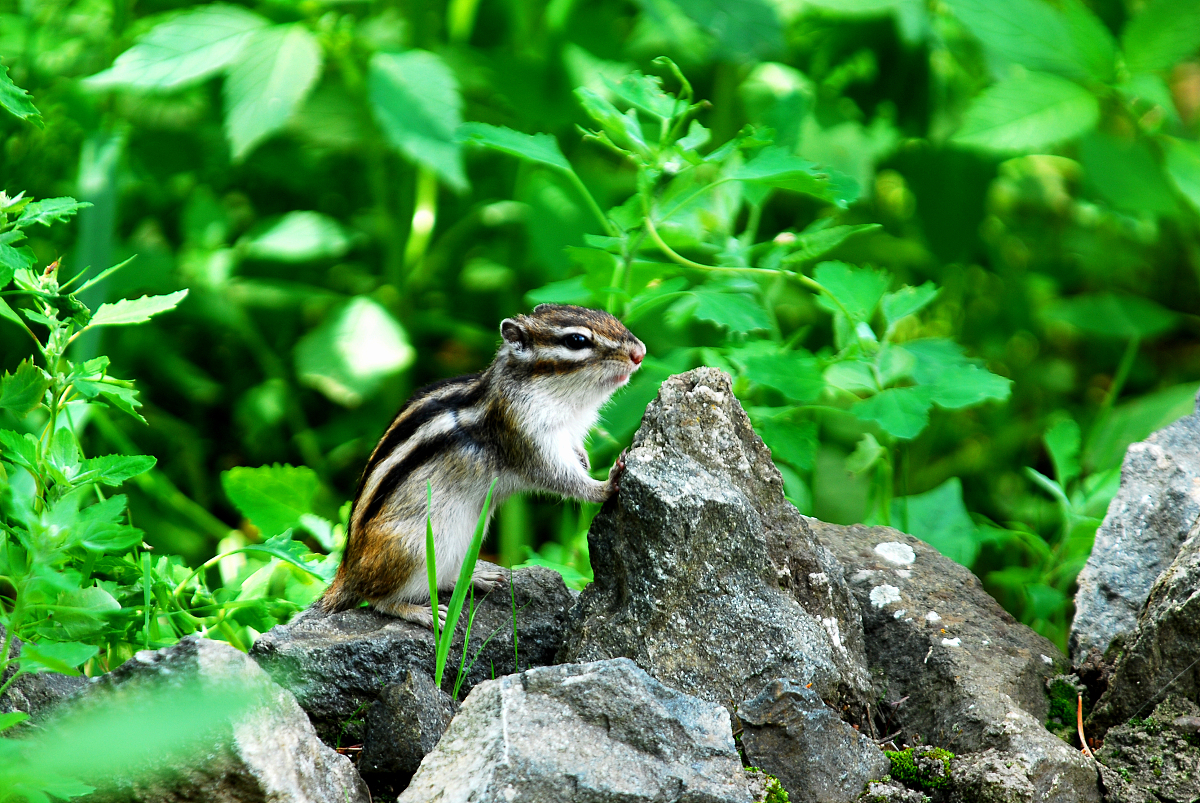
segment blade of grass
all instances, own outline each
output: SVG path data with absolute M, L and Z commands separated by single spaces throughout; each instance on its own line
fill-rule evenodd
M 439 644 L 441 639 L 438 614 L 439 606 L 437 586 L 435 546 L 431 521 L 432 501 L 432 484 L 427 482 L 426 550 L 426 556 L 427 574 L 429 587 L 435 644 Z M 441 673 L 440 668 L 437 673 L 437 682 L 440 686 Z
M 498 477 L 491 482 L 479 517 L 474 535 L 466 553 L 459 574 L 447 611 L 447 616 L 442 638 L 438 642 L 436 655 L 437 685 L 439 685 L 456 627 L 478 558 L 485 530 L 493 492 L 498 481 Z

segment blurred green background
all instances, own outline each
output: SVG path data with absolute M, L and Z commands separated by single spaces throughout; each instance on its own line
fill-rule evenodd
M 114 373 L 138 381 L 148 427 L 96 409 L 80 429 L 85 453 L 147 453 L 159 458 L 151 480 L 128 486 L 131 519 L 157 553 L 179 554 L 193 567 L 214 556 L 221 541 L 262 537 L 226 495 L 221 474 L 239 466 L 306 465 L 318 476 L 312 511 L 335 522 L 375 442 L 406 395 L 423 383 L 484 368 L 498 346 L 498 321 L 582 284 L 556 284 L 591 275 L 601 224 L 566 173 L 463 144 L 454 131 L 463 120 L 551 134 L 602 209 L 636 196 L 639 166 L 580 134 L 592 123 L 580 100 L 597 95 L 626 108 L 611 82 L 635 69 L 680 84 L 657 56 L 672 58 L 706 104 L 695 112 L 710 138 L 688 152 L 705 153 L 747 130 L 850 181 L 844 204 L 786 191 L 697 212 L 699 235 L 674 246 L 711 265 L 730 242 L 788 244 L 798 231 L 872 223 L 823 255 L 884 270 L 890 290 L 934 282 L 941 293 L 889 339 L 949 338 L 992 373 L 1011 380 L 1011 391 L 932 408 L 914 437 L 755 383 L 753 364 L 735 357 L 759 327 L 692 307 L 646 310 L 629 325 L 650 347 L 646 369 L 606 416 L 591 445 L 597 471 L 612 463 L 662 377 L 701 363 L 726 366 L 784 468 L 789 496 L 804 512 L 835 523 L 891 521 L 971 566 L 1005 607 L 1063 646 L 1072 613 L 1069 596 L 1116 483 L 1125 446 L 1193 410 L 1200 379 L 1200 143 L 1200 5 L 1191 0 L 932 0 L 452 0 L 448 3 L 320 0 L 201 4 L 166 0 L 0 0 L 0 59 L 14 82 L 30 92 L 45 124 L 0 117 L 0 179 L 6 192 L 90 201 L 73 225 L 27 230 L 39 266 L 59 258 L 69 271 L 138 259 L 81 298 L 86 304 L 189 288 L 180 309 L 139 327 L 98 329 L 77 341 L 72 359 L 108 354 Z M 533 498 L 507 503 L 484 550 L 509 565 L 532 559 L 555 565 L 578 584 L 588 578 L 584 532 L 594 509 Z M 824 356 L 848 348 L 813 293 L 753 278 L 729 291 L 769 317 L 773 341 Z M 660 254 L 616 303 L 617 313 L 678 268 Z M 31 350 L 20 328 L 0 326 L 1 369 L 12 372 Z M 915 500 L 900 523 L 891 503 Z

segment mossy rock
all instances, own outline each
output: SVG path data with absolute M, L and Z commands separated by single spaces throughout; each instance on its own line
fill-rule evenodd
M 944 749 L 930 746 L 921 746 L 898 751 L 884 751 L 891 764 L 890 776 L 910 788 L 921 790 L 935 790 L 944 788 L 950 783 L 950 761 L 956 757 L 953 753 Z
M 765 793 L 760 803 L 790 803 L 789 795 L 780 782 L 775 776 L 765 772 L 757 767 L 745 767 L 746 773 L 762 775 L 765 782 Z

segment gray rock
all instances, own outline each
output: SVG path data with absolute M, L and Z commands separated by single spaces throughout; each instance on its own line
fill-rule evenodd
M 951 800 L 955 803 L 1032 803 L 1036 799 L 1036 792 L 1023 765 L 1013 761 L 1009 755 L 993 749 L 957 758 L 951 762 L 951 775 L 952 781 Z
M 861 803 L 929 803 L 930 797 L 919 792 L 908 788 L 896 781 L 874 781 L 869 783 L 857 800 Z
M 594 580 L 574 606 L 559 662 L 579 662 L 626 656 L 664 684 L 733 709 L 782 676 L 812 687 L 822 698 L 850 706 L 863 719 L 870 686 L 857 604 L 847 590 L 840 566 L 828 551 L 815 543 L 803 517 L 783 497 L 781 476 L 734 395 L 728 375 L 716 369 L 702 368 L 666 380 L 648 409 L 626 458 L 618 495 L 604 506 L 588 533 Z
M 792 803 L 838 803 L 855 800 L 862 792 L 867 782 L 889 773 L 890 762 L 874 742 L 840 720 L 836 712 L 826 705 L 814 691 L 786 680 L 774 683 L 755 698 L 741 705 L 736 713 L 742 727 L 742 746 L 748 762 L 777 777 L 789 794 Z
M 1088 722 L 1089 727 L 1101 731 L 1150 710 L 1155 703 L 1168 693 L 1192 699 L 1200 697 L 1200 598 L 1195 592 L 1200 586 L 1200 522 L 1196 524 L 1172 564 L 1159 577 L 1140 616 L 1137 628 L 1128 638 L 1115 664 L 1107 689 L 1096 705 Z
M 405 788 L 424 756 L 435 747 L 459 707 L 452 698 L 436 686 L 430 676 L 418 670 L 409 670 L 402 682 L 386 687 L 367 713 L 365 720 L 364 746 L 356 766 L 372 790 L 374 798 L 396 796 Z
M 176 764 L 147 766 L 124 776 L 90 781 L 100 788 L 85 801 L 167 803 L 190 801 L 220 803 L 370 803 L 368 790 L 349 760 L 320 742 L 309 720 L 290 693 L 271 682 L 268 676 L 248 657 L 224 642 L 191 637 L 167 649 L 143 652 L 97 681 L 79 703 L 84 707 L 124 700 L 134 717 L 149 693 L 163 700 L 173 694 L 188 695 L 199 689 L 218 692 L 211 700 L 236 695 L 248 704 L 210 736 L 207 745 L 177 755 Z M 146 753 L 156 758 L 153 746 Z
M 817 537 L 832 549 L 843 564 L 861 607 L 870 666 L 885 688 L 881 707 L 888 729 L 902 732 L 897 742 L 938 745 L 960 755 L 992 750 L 996 760 L 1023 772 L 1038 801 L 1099 801 L 1097 774 L 1093 765 L 1042 725 L 1048 713 L 1045 680 L 1065 670 L 1065 659 L 1052 643 L 1017 622 L 984 591 L 974 574 L 914 538 L 887 527 L 841 526 L 814 521 L 810 522 Z M 1010 785 L 1005 778 L 996 777 L 999 787 Z M 974 776 L 986 781 L 987 771 Z M 986 793 L 1001 795 L 1001 788 Z
M 1148 718 L 1131 721 L 1113 728 L 1106 733 L 1103 746 L 1095 753 L 1105 767 L 1106 803 L 1190 803 L 1200 797 L 1200 753 L 1192 721 L 1200 715 L 1200 707 L 1188 700 L 1172 696 L 1160 703 Z
M 1128 448 L 1121 471 L 1121 486 L 1096 534 L 1093 550 L 1078 578 L 1078 591 L 1075 598 L 1076 612 L 1070 637 L 1070 648 L 1073 661 L 1080 664 L 1092 646 L 1105 653 L 1112 642 L 1132 632 L 1156 578 L 1172 563 L 1193 522 L 1200 516 L 1200 412 L 1184 418 Z
M 324 740 L 334 746 L 362 743 L 364 738 L 362 715 L 388 686 L 403 682 L 410 669 L 434 674 L 435 650 L 432 630 L 363 608 L 325 616 L 306 611 L 287 625 L 278 626 L 259 638 L 249 654 L 279 683 L 293 692 Z M 573 600 L 558 573 L 534 566 L 513 573 L 519 654 L 521 668 L 550 664 L 560 646 L 566 613 Z M 470 656 L 478 656 L 466 677 L 459 695 L 463 696 L 479 681 L 517 671 L 514 661 L 512 603 L 507 585 L 480 601 L 471 633 Z M 441 688 L 452 693 L 462 647 L 466 614 L 459 623 Z
M 20 711 L 30 715 L 30 720 L 19 728 L 23 728 L 42 719 L 66 700 L 70 699 L 87 686 L 87 678 L 81 676 L 71 676 L 53 672 L 40 672 L 35 674 L 27 674 L 17 678 L 0 697 L 0 714 Z M 15 637 L 9 647 L 9 658 L 19 657 L 22 646 L 21 639 Z M 14 663 L 0 677 L 0 687 L 8 682 L 19 669 Z M 4 627 L 0 625 L 0 646 L 7 636 Z
M 640 801 L 751 802 L 754 787 L 743 770 L 732 738 L 729 715 L 724 708 L 675 691 L 654 680 L 628 659 L 618 659 L 585 664 L 544 667 L 481 683 L 472 691 L 436 748 L 427 756 L 399 801 L 410 803 L 421 801 L 504 801 L 526 803 L 636 803 Z

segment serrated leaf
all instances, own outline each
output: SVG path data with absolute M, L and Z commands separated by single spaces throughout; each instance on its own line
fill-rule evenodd
M 690 318 L 709 322 L 730 332 L 739 334 L 769 329 L 770 320 L 760 301 L 740 293 L 724 291 L 718 288 L 702 286 L 685 292 L 679 300 L 668 309 L 668 317 L 674 324 Z
M 904 286 L 900 290 L 886 294 L 882 297 L 881 306 L 885 320 L 889 329 L 905 317 L 915 314 L 934 300 L 940 290 L 933 282 L 927 282 L 919 286 Z
M 1055 469 L 1055 474 L 1060 487 L 1067 488 L 1073 480 L 1079 476 L 1081 469 L 1079 460 L 1081 445 L 1081 431 L 1079 426 L 1073 419 L 1062 419 L 1048 429 L 1043 438 Z
M 1108 35 L 1108 60 L 1104 64 L 1104 36 L 1108 33 L 1093 16 L 1094 26 L 1083 15 L 1092 16 L 1085 8 L 1064 14 L 1042 0 L 1006 0 L 999 2 L 984 0 L 946 0 L 951 11 L 985 47 L 1006 61 L 1034 70 L 1042 70 L 1070 77 L 1093 76 L 1102 81 L 1112 73 L 1113 43 Z
M 585 87 L 579 87 L 574 93 L 586 113 L 599 124 L 601 129 L 617 146 L 633 152 L 645 155 L 649 154 L 649 149 L 645 141 L 636 112 L 631 109 L 629 114 L 622 113 L 605 97 Z
M 6 409 L 19 417 L 23 417 L 39 405 L 50 385 L 50 380 L 30 359 L 20 363 L 15 373 L 5 374 L 0 383 L 0 409 Z
M 120 603 L 106 590 L 97 585 L 63 594 L 56 612 L 56 618 L 70 639 L 80 639 L 85 638 L 103 627 L 107 615 L 121 611 Z
M 808 471 L 813 468 L 818 444 L 816 423 L 811 421 L 792 422 L 785 419 L 769 417 L 755 419 L 754 426 L 755 430 L 770 449 L 773 460 L 786 462 L 803 471 Z
M 1080 136 L 1093 128 L 1099 118 L 1099 102 L 1089 91 L 1069 80 L 1045 73 L 1026 72 L 1006 79 L 990 86 L 973 100 L 965 115 L 963 124 L 952 140 L 959 144 L 999 152 L 1039 151 Z
M 118 553 L 141 543 L 144 534 L 142 530 L 130 526 L 123 520 L 128 498 L 119 494 L 79 510 L 69 529 L 73 542 L 91 551 L 100 553 L 109 552 Z
M 747 377 L 753 382 L 775 389 L 793 401 L 804 403 L 816 400 L 825 389 L 826 383 L 815 357 L 806 352 L 791 351 L 775 354 L 766 353 L 741 355 L 736 353 L 731 355 L 745 365 Z
M 532 162 L 539 163 L 565 171 L 572 171 L 571 165 L 562 153 L 556 140 L 552 135 L 542 133 L 530 135 L 507 128 L 469 121 L 458 128 L 458 136 L 462 142 L 498 151 Z
M 15 84 L 9 76 L 7 67 L 0 65 L 0 107 L 2 107 L 20 119 L 27 120 L 40 128 L 44 128 L 44 124 L 40 113 L 34 105 L 31 96 L 23 89 Z
M 16 222 L 16 226 L 27 228 L 36 224 L 48 226 L 55 222 L 66 222 L 68 218 L 74 215 L 81 209 L 91 207 L 92 203 L 84 202 L 79 202 L 70 197 L 57 197 L 29 203 L 23 210 Z
M 814 279 L 837 300 L 840 307 L 823 294 L 818 297 L 818 303 L 826 309 L 836 312 L 844 310 L 853 323 L 869 322 L 892 278 L 885 272 L 854 266 L 841 262 L 822 262 L 814 269 Z
M 844 206 L 858 198 L 859 188 L 853 180 L 801 158 L 782 148 L 767 145 L 752 159 L 734 171 L 728 178 L 734 180 L 759 184 L 807 194 Z
M 301 381 L 323 393 L 333 401 L 346 406 L 356 406 L 377 389 L 384 379 L 406 369 L 415 360 L 415 351 L 411 345 L 406 330 L 384 307 L 368 297 L 360 296 L 332 312 L 321 325 L 300 339 L 294 349 L 296 369 Z
M 259 259 L 289 262 L 301 262 L 343 256 L 350 248 L 350 239 L 340 224 L 332 218 L 313 211 L 294 211 L 286 214 L 264 232 L 244 242 L 242 246 L 247 256 Z
M 929 385 L 932 401 L 941 407 L 949 409 L 958 409 L 975 405 L 990 400 L 1002 401 L 1007 400 L 1011 392 L 1012 381 L 992 373 L 984 368 L 974 365 L 960 365 L 945 368 L 940 374 L 935 384 Z
M 880 229 L 881 224 L 833 225 L 812 231 L 805 231 L 797 235 L 793 248 L 782 260 L 782 264 L 787 265 L 812 261 L 830 252 L 852 237 L 864 233 Z
M 102 304 L 93 315 L 86 328 L 110 325 L 127 325 L 145 322 L 154 315 L 174 309 L 187 295 L 189 291 L 185 289 L 164 295 L 152 296 L 143 296 L 137 299 L 122 299 L 114 303 Z
M 976 525 L 967 511 L 963 501 L 961 482 L 956 476 L 927 492 L 893 499 L 891 509 L 891 518 L 893 526 L 926 542 L 943 555 L 969 568 L 978 556 L 979 544 Z
M 1138 338 L 1145 339 L 1162 334 L 1174 328 L 1180 320 L 1179 315 L 1146 298 L 1108 293 L 1075 296 L 1058 302 L 1047 309 L 1045 315 L 1048 319 L 1064 321 L 1093 336 L 1125 339 Z
M 226 68 L 237 58 L 251 33 L 268 25 L 264 18 L 240 7 L 221 3 L 216 3 L 189 10 L 154 27 L 133 46 L 117 57 L 112 67 L 84 80 L 84 85 L 92 87 L 122 87 L 167 90 L 197 82 Z
M 372 111 L 387 139 L 400 153 L 435 172 L 452 187 L 461 190 L 467 187 L 460 144 L 454 135 L 461 122 L 461 100 L 457 79 L 438 55 L 422 50 L 410 50 L 403 53 L 376 53 L 371 60 L 368 75 L 368 88 Z
M 0 430 L 0 455 L 14 464 L 32 471 L 37 471 L 39 446 L 40 442 L 33 434 L 24 434 L 6 430 Z
M 33 264 L 35 260 L 35 255 L 29 247 L 15 247 L 6 243 L 0 242 L 0 288 L 6 286 L 13 278 L 16 272 L 22 270 L 28 270 Z
M 1192 0 L 1151 0 L 1125 27 L 1122 33 L 1122 42 L 1127 67 L 1131 73 L 1156 71 L 1169 69 L 1184 57 L 1194 54 L 1200 46 L 1200 5 Z
M 322 64 L 322 50 L 317 40 L 301 23 L 257 29 L 248 38 L 230 67 L 222 89 L 225 102 L 225 129 L 234 161 L 240 160 L 261 141 L 284 127 L 309 94 L 320 72 Z
M 155 457 L 143 455 L 108 455 L 82 460 L 77 481 L 95 482 L 110 486 L 117 486 L 130 479 L 151 470 L 157 462 Z
M 854 404 L 849 410 L 860 420 L 875 422 L 887 433 L 900 440 L 910 440 L 916 438 L 929 423 L 929 411 L 932 404 L 928 388 L 919 387 L 893 388 L 884 390 L 877 394 Z
M 66 478 L 73 478 L 80 464 L 81 454 L 73 429 L 64 426 L 56 430 L 51 441 L 51 445 L 47 455 L 50 464 L 60 471 Z
M 677 114 L 679 104 L 677 100 L 663 91 L 661 85 L 661 79 L 656 76 L 646 76 L 637 70 L 614 81 L 606 76 L 601 76 L 602 81 L 612 94 L 652 116 L 668 120 Z
M 311 550 L 301 542 L 293 541 L 290 530 L 271 538 L 261 544 L 252 544 L 242 548 L 243 552 L 263 554 L 278 558 L 309 573 L 328 581 L 332 579 L 332 573 L 328 571 L 329 567 L 322 562 L 305 560 L 305 556 L 311 554 Z M 332 568 L 336 572 L 336 565 Z
M 313 502 L 320 485 L 319 476 L 310 468 L 276 464 L 257 468 L 237 467 L 221 473 L 221 482 L 227 496 L 240 511 L 267 537 L 275 536 L 287 530 L 301 527 L 303 515 L 313 514 Z

